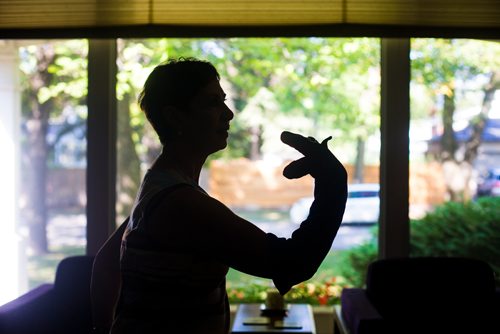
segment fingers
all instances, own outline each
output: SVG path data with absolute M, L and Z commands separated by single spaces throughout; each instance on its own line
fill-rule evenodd
M 336 170 L 336 166 L 341 166 L 341 164 L 328 148 L 328 141 L 332 139 L 331 136 L 325 139 L 320 144 L 314 137 L 307 137 L 287 131 L 283 131 L 281 135 L 282 142 L 294 148 L 305 156 L 304 157 L 292 162 L 283 169 L 283 174 L 286 178 L 291 179 L 299 178 L 307 174 L 309 174 L 315 178 L 331 173 Z
M 305 137 L 304 136 L 287 131 L 283 131 L 281 135 L 281 138 L 282 142 L 294 148 L 301 153 L 305 155 L 312 149 L 314 144 L 317 144 L 317 141 L 315 139 L 314 141 Z
M 315 143 L 318 143 L 318 141 L 313 137 L 312 136 L 308 136 L 307 138 L 310 142 L 311 141 Z
M 310 164 L 309 160 L 305 157 L 302 158 L 294 161 L 289 164 L 284 168 L 283 173 L 284 176 L 289 179 L 293 179 L 300 178 L 310 173 Z
M 328 141 L 329 141 L 334 137 L 330 136 L 326 138 L 321 142 L 321 146 L 322 145 L 326 147 L 328 147 Z

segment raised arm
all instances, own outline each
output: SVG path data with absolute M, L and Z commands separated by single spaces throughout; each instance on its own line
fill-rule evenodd
M 154 214 L 154 219 L 169 217 L 175 224 L 165 224 L 166 231 L 159 231 L 158 235 L 172 245 L 178 242 L 178 247 L 184 247 L 185 240 L 190 240 L 189 248 L 193 251 L 219 260 L 240 271 L 257 276 L 273 279 L 277 288 L 284 294 L 294 285 L 309 278 L 314 274 L 328 252 L 342 220 L 347 196 L 347 175 L 345 169 L 329 150 L 325 141 L 321 144 L 315 141 L 296 134 L 285 132 L 281 139 L 287 144 L 297 149 L 304 154 L 304 158 L 291 163 L 284 171 L 284 175 L 289 178 L 297 178 L 310 173 L 315 179 L 314 201 L 308 217 L 289 239 L 279 238 L 272 234 L 267 234 L 251 223 L 236 215 L 220 202 L 189 187 L 185 187 L 177 190 L 169 196 Z

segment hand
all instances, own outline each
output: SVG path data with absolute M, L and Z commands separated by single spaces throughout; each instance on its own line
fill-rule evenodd
M 331 177 L 335 178 L 339 178 L 347 180 L 347 174 L 345 169 L 335 156 L 328 150 L 327 142 L 332 138 L 331 136 L 325 139 L 320 143 L 312 137 L 307 138 L 301 135 L 286 131 L 283 131 L 281 135 L 282 142 L 294 148 L 305 156 L 288 164 L 283 171 L 283 175 L 287 178 L 292 179 L 299 178 L 305 175 L 309 174 L 315 178 Z

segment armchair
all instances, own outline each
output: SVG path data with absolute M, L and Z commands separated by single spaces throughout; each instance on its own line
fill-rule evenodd
M 8 303 L 0 307 L 0 333 L 8 333 L 12 334 L 23 333 L 89 333 L 92 329 L 90 298 L 90 282 L 93 260 L 93 256 L 74 256 L 63 259 L 58 265 L 54 284 L 44 284 Z
M 495 290 L 494 274 L 490 266 L 482 261 L 464 258 L 423 257 L 417 258 L 387 259 L 375 261 L 367 268 L 366 288 L 347 288 L 342 291 L 340 315 L 343 324 L 351 334 L 406 333 L 500 333 L 498 325 L 499 311 L 499 294 Z

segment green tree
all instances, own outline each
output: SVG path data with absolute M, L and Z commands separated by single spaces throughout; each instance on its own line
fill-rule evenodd
M 379 43 L 378 39 L 336 38 L 252 38 L 246 39 L 237 38 L 226 40 L 216 40 L 211 47 L 212 54 L 207 57 L 216 64 L 225 78 L 230 82 L 234 106 L 237 113 L 251 114 L 247 117 L 241 117 L 247 124 L 239 127 L 247 130 L 243 137 L 252 138 L 244 155 L 251 157 L 259 156 L 259 151 L 252 147 L 262 142 L 259 132 L 280 115 L 292 117 L 307 117 L 311 122 L 312 135 L 320 135 L 318 129 L 326 129 L 330 132 L 334 129 L 334 136 L 341 141 L 358 141 L 361 153 L 365 139 L 377 131 L 379 124 L 378 106 L 379 68 Z M 232 122 L 238 124 L 240 116 Z M 360 154 L 359 161 L 363 161 Z
M 44 42 L 20 49 L 22 80 L 22 114 L 24 126 L 24 132 L 22 156 L 23 171 L 25 172 L 26 200 L 26 207 L 23 211 L 23 216 L 29 228 L 30 245 L 35 252 L 44 253 L 48 251 L 48 245 L 46 233 L 47 215 L 47 207 L 46 203 L 47 193 L 46 185 L 47 179 L 48 158 L 61 135 L 70 131 L 76 126 L 81 126 L 82 122 L 69 122 L 67 112 L 74 115 L 78 110 L 77 106 L 85 105 L 85 100 L 87 89 L 86 62 L 87 47 L 86 42 L 81 40 Z M 49 144 L 47 140 L 47 136 L 50 120 L 56 117 L 62 118 L 65 125 L 56 136 L 56 140 Z M 81 118 L 86 115 L 76 115 Z
M 281 90 L 278 100 L 280 104 L 289 106 L 291 112 L 301 113 L 312 119 L 314 128 L 319 130 L 323 126 L 334 130 L 336 139 L 345 142 L 356 142 L 356 172 L 355 179 L 361 182 L 363 178 L 362 171 L 363 170 L 365 141 L 378 130 L 380 122 L 379 115 L 379 88 L 380 84 L 379 69 L 379 40 L 368 38 L 309 38 L 305 43 L 300 40 L 285 40 L 289 45 L 284 48 L 284 55 L 288 64 L 296 61 L 293 75 L 284 76 L 281 81 L 288 84 L 282 86 L 285 90 Z
M 474 159 L 477 157 L 479 147 L 481 143 L 481 138 L 495 92 L 500 86 L 500 43 L 470 40 L 416 39 L 412 43 L 412 79 L 418 83 L 427 87 L 429 93 L 437 103 L 440 98 L 444 102 L 437 108 L 441 114 L 441 118 L 443 130 L 440 139 L 440 146 L 435 158 L 442 163 L 447 190 L 450 200 L 455 201 L 463 201 L 471 199 L 473 190 L 468 186 L 471 182 Z M 471 118 L 472 134 L 463 147 L 459 147 L 453 127 L 455 113 L 457 109 L 458 94 L 468 89 L 478 89 L 482 91 L 484 96 L 480 112 L 476 117 Z M 482 84 L 481 77 L 489 78 Z M 475 83 L 476 87 L 467 88 L 466 82 L 469 87 Z

